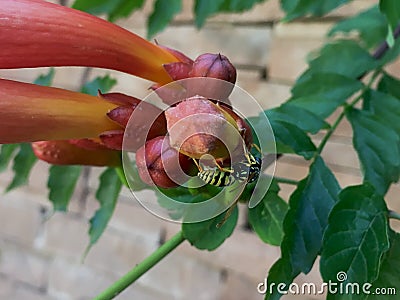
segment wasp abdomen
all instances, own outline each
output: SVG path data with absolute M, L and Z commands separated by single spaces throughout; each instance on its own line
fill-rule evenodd
M 204 170 L 200 172 L 199 171 L 198 175 L 202 180 L 209 184 L 220 187 L 224 186 L 228 186 L 234 183 L 235 179 L 229 172 L 225 172 L 218 170 Z

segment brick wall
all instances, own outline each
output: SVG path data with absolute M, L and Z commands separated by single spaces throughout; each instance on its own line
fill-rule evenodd
M 46 182 L 48 165 L 39 162 L 35 167 L 28 186 L 0 196 L 0 299 L 89 299 L 106 287 L 157 248 L 160 244 L 178 231 L 180 226 L 159 219 L 146 211 L 124 190 L 120 198 L 113 218 L 105 233 L 82 265 L 81 257 L 88 242 L 88 220 L 97 208 L 93 192 L 97 185 L 97 178 L 101 170 L 95 168 L 86 170 L 86 177 L 80 180 L 68 213 L 52 215 L 51 206 L 47 200 Z M 225 14 L 213 17 L 201 31 L 196 30 L 192 24 L 191 1 L 184 1 L 185 9 L 168 29 L 157 36 L 158 42 L 180 50 L 194 58 L 204 52 L 220 52 L 228 56 L 238 68 L 238 85 L 246 90 L 257 99 L 263 108 L 270 108 L 280 104 L 290 96 L 290 86 L 306 66 L 307 54 L 321 45 L 333 21 L 353 14 L 376 2 L 371 0 L 357 0 L 333 13 L 324 20 L 279 24 L 278 20 L 283 15 L 276 0 L 271 0 L 242 15 Z M 279 249 L 262 243 L 252 232 L 246 230 L 244 214 L 246 207 L 240 207 L 242 213 L 236 231 L 220 248 L 213 252 L 199 251 L 193 248 L 186 242 L 116 299 L 216 299 L 225 300 L 264 299 L 256 291 L 257 283 L 263 280 L 268 269 L 279 256 Z M 351 128 L 345 121 L 335 133 L 322 155 L 342 186 L 360 183 L 361 179 L 356 155 L 351 146 Z M 147 96 L 149 82 L 113 71 L 93 70 L 90 77 L 106 73 L 118 77 L 118 85 L 114 90 L 140 97 Z M 278 176 L 301 180 L 307 173 L 308 164 L 300 158 L 288 155 L 279 160 L 276 171 Z M 77 90 L 84 68 L 59 68 L 54 85 Z M 152 1 L 147 1 L 144 12 L 135 13 L 130 19 L 118 22 L 123 26 L 141 35 L 145 34 L 145 15 L 151 11 Z M 0 71 L 0 77 L 30 82 L 43 70 L 26 70 Z M 320 283 L 317 265 L 308 276 L 299 276 L 298 281 Z M 389 193 L 389 207 L 395 208 L 394 198 L 399 194 L 399 186 L 394 186 Z M 11 179 L 11 170 L 0 175 L 0 186 L 5 187 Z M 282 194 L 286 199 L 294 189 L 290 186 L 282 185 Z M 282 299 L 317 299 L 317 297 L 287 297 Z M 391 72 L 399 73 L 399 67 L 395 64 L 389 68 Z M 318 143 L 322 136 L 316 135 L 312 138 Z

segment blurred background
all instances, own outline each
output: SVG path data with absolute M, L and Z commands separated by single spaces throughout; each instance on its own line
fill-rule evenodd
M 75 192 L 67 214 L 59 213 L 52 215 L 52 205 L 47 199 L 47 185 L 48 164 L 40 162 L 34 168 L 28 186 L 0 195 L 0 299 L 46 300 L 57 299 L 90 299 L 142 260 L 180 229 L 180 225 L 162 220 L 143 209 L 126 188 L 122 192 L 114 214 L 105 232 L 82 264 L 81 259 L 88 242 L 88 221 L 98 207 L 94 194 L 102 168 L 86 168 Z M 322 19 L 309 19 L 288 24 L 278 23 L 282 15 L 278 0 L 270 0 L 256 6 L 250 11 L 243 14 L 221 14 L 211 18 L 200 31 L 193 26 L 192 1 L 183 1 L 184 9 L 167 29 L 156 36 L 158 43 L 181 51 L 193 58 L 205 52 L 225 54 L 238 69 L 237 84 L 251 94 L 265 109 L 277 106 L 289 98 L 291 85 L 306 67 L 307 57 L 326 40 L 326 34 L 334 22 L 366 9 L 376 2 L 372 0 L 356 0 Z M 249 228 L 245 215 L 246 207 L 241 205 L 238 225 L 234 233 L 223 245 L 213 252 L 201 251 L 191 247 L 187 241 L 129 288 L 115 299 L 180 299 L 231 300 L 264 299 L 257 291 L 258 282 L 263 282 L 271 265 L 280 255 L 279 248 L 264 244 Z M 351 127 L 345 120 L 335 132 L 323 153 L 323 157 L 342 186 L 361 183 L 360 171 L 357 156 L 351 145 Z M 118 79 L 118 85 L 112 90 L 141 98 L 148 95 L 150 82 L 122 73 L 97 69 L 71 68 L 58 68 L 53 86 L 77 91 L 82 81 L 92 79 L 99 75 L 109 74 Z M 276 175 L 298 180 L 306 176 L 309 163 L 298 157 L 286 155 L 277 163 Z M 144 10 L 132 14 L 128 19 L 116 23 L 144 37 L 146 36 L 146 20 L 151 11 L 154 2 L 147 0 Z M 27 82 L 32 82 L 38 75 L 47 73 L 49 69 L 0 70 L 0 77 Z M 295 282 L 321 283 L 317 262 L 313 270 L 306 276 L 301 275 Z M 393 185 L 387 197 L 390 209 L 396 209 L 394 201 L 400 193 L 399 185 Z M 5 189 L 12 177 L 12 171 L 8 170 L 0 175 L 0 185 Z M 281 185 L 281 195 L 286 201 L 293 190 L 291 185 Z M 299 296 L 285 296 L 281 299 L 324 299 L 322 296 Z M 400 64 L 395 63 L 387 70 L 400 77 Z M 317 144 L 323 135 L 316 135 L 312 137 Z

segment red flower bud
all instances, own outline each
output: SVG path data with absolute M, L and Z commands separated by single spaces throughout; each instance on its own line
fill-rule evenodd
M 69 143 L 78 147 L 88 150 L 103 150 L 108 149 L 108 147 L 101 143 L 102 142 L 98 139 L 93 139 L 85 138 L 83 139 L 72 139 L 68 140 Z
M 123 143 L 124 131 L 122 130 L 110 130 L 112 131 L 107 131 L 102 133 L 99 137 L 102 142 L 107 148 L 115 150 L 122 150 Z
M 110 102 L 121 105 L 107 113 L 107 117 L 125 129 L 125 135 L 127 138 L 124 150 L 135 151 L 145 143 L 146 141 L 158 136 L 165 135 L 167 131 L 165 115 L 162 110 L 151 104 L 140 100 L 139 99 L 118 93 L 112 93 L 108 94 L 101 94 L 101 97 Z M 109 148 L 117 150 L 122 150 L 122 143 L 124 135 L 124 131 L 115 130 L 103 132 L 100 136 L 101 141 Z M 132 113 L 134 113 L 134 117 L 130 121 Z
M 145 142 L 145 145 L 138 149 L 136 153 L 136 162 L 138 169 L 139 176 L 141 177 L 142 181 L 149 185 L 155 185 L 164 188 L 169 188 L 179 186 L 187 180 L 187 175 L 186 175 L 193 166 L 193 163 L 190 158 L 180 153 L 169 145 L 168 137 L 161 136 Z
M 188 96 L 193 95 L 199 95 L 211 99 L 223 101 L 227 99 L 232 92 L 236 79 L 236 69 L 230 62 L 227 57 L 220 54 L 214 54 L 206 53 L 201 55 L 194 61 L 192 69 L 188 75 L 193 78 L 198 77 L 211 78 L 215 80 L 195 80 L 188 82 L 187 86 L 188 92 Z
M 228 113 L 219 106 L 203 97 L 197 96 L 189 98 L 170 108 L 165 112 L 168 130 L 171 146 L 188 156 L 194 158 L 201 158 L 204 154 L 209 154 L 216 158 L 221 158 L 228 157 L 229 153 L 228 149 L 232 150 L 237 147 L 241 139 L 238 130 L 236 122 Z
M 236 70 L 227 57 L 220 54 L 216 54 L 206 53 L 197 57 L 193 64 L 192 70 L 190 72 L 190 77 L 208 77 L 215 78 L 227 81 L 235 85 L 236 79 Z

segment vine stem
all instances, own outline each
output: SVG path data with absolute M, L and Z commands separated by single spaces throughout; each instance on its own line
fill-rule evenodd
M 388 212 L 388 217 L 392 219 L 400 220 L 400 213 L 390 210 Z
M 138 264 L 126 274 L 115 282 L 105 290 L 101 293 L 96 296 L 93 300 L 107 300 L 112 299 L 123 291 L 166 256 L 172 251 L 180 245 L 185 239 L 181 230 L 177 234 L 167 241 L 149 256 L 142 261 Z
M 280 177 L 274 176 L 273 179 L 277 181 L 279 183 L 287 184 L 292 185 L 298 185 L 299 181 L 287 178 Z

